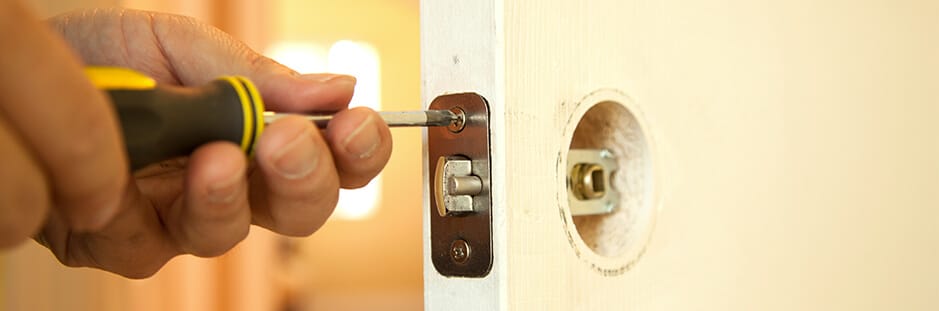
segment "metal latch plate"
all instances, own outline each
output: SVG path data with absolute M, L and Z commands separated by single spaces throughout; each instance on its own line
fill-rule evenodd
M 474 93 L 461 93 L 440 96 L 434 99 L 429 108 L 433 110 L 462 110 L 465 117 L 461 128 L 433 127 L 428 129 L 428 175 L 430 187 L 429 195 L 430 209 L 426 212 L 430 214 L 431 259 L 437 271 L 444 276 L 469 277 L 485 277 L 491 269 L 493 260 L 491 230 L 491 204 L 489 107 L 484 97 Z M 479 178 L 482 184 L 482 191 L 472 197 L 472 212 L 443 215 L 444 208 L 438 208 L 435 193 L 443 193 L 436 188 L 435 172 L 442 157 L 446 158 L 459 157 L 471 160 L 471 174 Z

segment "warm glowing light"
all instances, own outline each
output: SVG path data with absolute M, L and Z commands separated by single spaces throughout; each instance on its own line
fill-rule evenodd
M 366 43 L 343 40 L 333 44 L 328 53 L 328 72 L 339 73 L 351 75 L 356 77 L 357 81 L 355 93 L 349 106 L 362 106 L 371 108 L 375 110 L 380 110 L 380 86 L 379 81 L 380 77 L 379 60 L 378 55 L 373 47 Z
M 301 73 L 310 73 L 327 72 L 345 74 L 355 76 L 357 80 L 354 94 L 349 107 L 365 106 L 375 110 L 380 110 L 380 71 L 378 54 L 372 46 L 366 43 L 343 40 L 335 43 L 327 50 L 318 45 L 308 43 L 292 42 L 284 42 L 273 45 L 268 49 L 266 54 L 273 59 Z M 334 216 L 341 219 L 354 220 L 366 218 L 373 214 L 381 195 L 381 174 L 363 188 L 352 190 L 341 190 L 339 202 Z
M 273 45 L 267 49 L 265 54 L 276 61 L 300 73 L 315 73 L 326 72 L 328 67 L 327 60 L 327 50 L 320 45 L 310 43 L 296 42 L 282 42 Z
M 373 214 L 380 198 L 381 182 L 381 174 L 363 188 L 351 190 L 341 189 L 340 194 L 339 202 L 333 216 L 341 219 L 352 220 L 357 220 L 364 219 Z

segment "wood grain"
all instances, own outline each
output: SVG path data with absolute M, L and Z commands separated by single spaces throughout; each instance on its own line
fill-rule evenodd
M 888 1 L 659 1 L 619 0 L 583 1 L 543 0 L 431 1 L 422 3 L 424 103 L 446 92 L 475 91 L 485 95 L 492 104 L 495 268 L 489 278 L 477 280 L 441 278 L 425 260 L 426 307 L 431 310 L 925 310 L 938 308 L 934 295 L 939 289 L 939 195 L 939 151 L 936 86 L 939 76 L 939 2 L 922 0 Z M 556 157 L 570 146 L 565 131 L 580 99 L 599 89 L 616 89 L 631 98 L 654 147 L 654 176 L 660 176 L 652 197 L 660 198 L 651 235 L 639 261 L 621 273 L 605 273 L 595 265 L 617 264 L 616 257 L 580 257 L 577 236 L 568 239 L 564 215 L 558 211 L 560 185 Z

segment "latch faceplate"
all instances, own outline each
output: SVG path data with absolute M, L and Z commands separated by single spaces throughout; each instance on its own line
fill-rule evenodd
M 486 100 L 475 92 L 439 96 L 434 99 L 429 108 L 433 110 L 449 110 L 464 114 L 463 123 L 447 127 L 428 128 L 428 161 L 430 192 L 430 219 L 431 257 L 436 270 L 444 276 L 483 277 L 488 274 L 492 266 L 491 205 L 489 108 Z

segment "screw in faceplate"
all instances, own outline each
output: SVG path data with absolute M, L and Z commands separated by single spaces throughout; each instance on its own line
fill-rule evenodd
M 470 256 L 471 249 L 465 240 L 459 239 L 454 241 L 451 245 L 450 252 L 451 259 L 458 264 L 462 264 L 467 262 Z
M 458 107 L 454 107 L 449 110 L 457 116 L 457 119 L 452 122 L 448 127 L 448 130 L 453 133 L 457 133 L 461 132 L 464 128 L 466 124 L 466 116 L 465 112 L 462 108 Z

